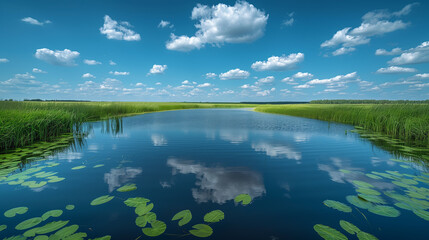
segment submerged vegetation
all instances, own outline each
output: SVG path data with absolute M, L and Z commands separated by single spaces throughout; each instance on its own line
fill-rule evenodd
M 137 102 L 34 102 L 0 101 L 0 152 L 19 147 L 25 146 L 40 141 L 50 141 L 54 137 L 58 136 L 65 133 L 70 133 L 77 129 L 84 122 L 117 117 L 121 116 L 146 113 L 151 112 L 184 109 L 207 108 L 228 108 L 251 107 L 256 105 L 242 104 L 224 104 L 218 103 L 214 104 L 204 103 L 183 103 Z
M 418 143 L 422 145 L 427 145 L 429 138 L 429 104 L 300 104 L 298 105 L 280 105 L 282 106 L 265 105 L 256 107 L 255 110 L 261 112 L 282 114 L 303 117 L 348 124 L 358 126 L 364 129 L 386 134 L 392 137 L 398 138 L 409 142 Z

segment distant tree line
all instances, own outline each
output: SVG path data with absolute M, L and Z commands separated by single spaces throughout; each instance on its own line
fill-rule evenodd
M 337 100 L 313 100 L 309 102 L 312 104 L 429 104 L 429 100 L 355 100 L 339 99 Z

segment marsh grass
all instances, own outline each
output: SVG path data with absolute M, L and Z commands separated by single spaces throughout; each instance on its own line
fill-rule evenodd
M 255 108 L 256 111 L 268 113 L 273 113 L 289 115 L 342 123 L 355 125 L 365 129 L 381 133 L 410 142 L 420 142 L 427 146 L 429 138 L 429 104 L 301 104 L 297 105 L 262 105 Z
M 26 102 L 0 101 L 0 152 L 19 147 L 25 146 L 40 141 L 50 141 L 54 137 L 58 136 L 64 133 L 70 133 L 78 129 L 83 122 L 100 120 L 129 115 L 160 111 L 184 109 L 207 108 L 227 108 L 250 107 L 255 105 L 239 104 L 223 104 L 193 103 L 127 102 Z

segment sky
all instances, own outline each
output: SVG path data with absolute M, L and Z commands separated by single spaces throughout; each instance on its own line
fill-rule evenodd
M 0 8 L 0 99 L 44 99 L 110 101 L 220 101 L 304 101 L 320 99 L 398 99 L 421 100 L 429 98 L 429 1 L 373 0 L 346 1 L 294 0 L 275 1 L 271 0 L 227 1 L 202 0 L 196 1 L 159 0 L 155 1 L 122 0 L 87 1 L 75 0 L 1 0 Z

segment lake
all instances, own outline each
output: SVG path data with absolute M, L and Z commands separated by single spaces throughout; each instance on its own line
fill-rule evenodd
M 197 235 L 211 235 L 208 239 L 322 239 L 313 227 L 323 233 L 338 235 L 338 231 L 349 239 L 358 239 L 355 233 L 359 230 L 361 239 L 368 233 L 380 239 L 427 239 L 429 232 L 429 175 L 425 166 L 405 158 L 399 158 L 352 132 L 353 126 L 296 117 L 259 113 L 246 109 L 200 109 L 152 113 L 124 118 L 114 130 L 104 122 L 88 123 L 88 133 L 81 145 L 24 165 L 13 173 L 0 178 L 0 224 L 8 227 L 0 227 L 0 239 L 26 233 L 31 238 L 38 235 L 49 236 L 68 226 L 77 225 L 59 233 L 65 236 L 80 232 L 69 239 L 94 238 L 109 235 L 114 239 L 149 239 L 136 224 L 136 209 L 140 214 L 139 225 L 143 226 L 146 220 L 147 233 L 156 234 L 166 226 L 165 232 L 154 239 L 199 239 L 188 232 L 196 225 L 202 229 L 193 231 Z M 173 216 L 184 209 L 192 213 L 193 218 L 180 227 L 177 220 L 172 221 Z M 348 232 L 340 226 L 340 219 L 356 225 L 358 230 Z M 239 194 L 245 199 L 250 195 L 251 203 L 233 201 Z M 215 210 L 221 210 L 211 214 L 213 222 L 205 223 L 204 215 Z M 147 211 L 155 213 L 157 221 L 145 219 Z M 137 199 L 124 203 L 127 199 L 141 197 L 151 200 Z M 130 187 L 121 192 L 117 190 L 124 185 Z M 22 208 L 2 213 L 17 207 Z

